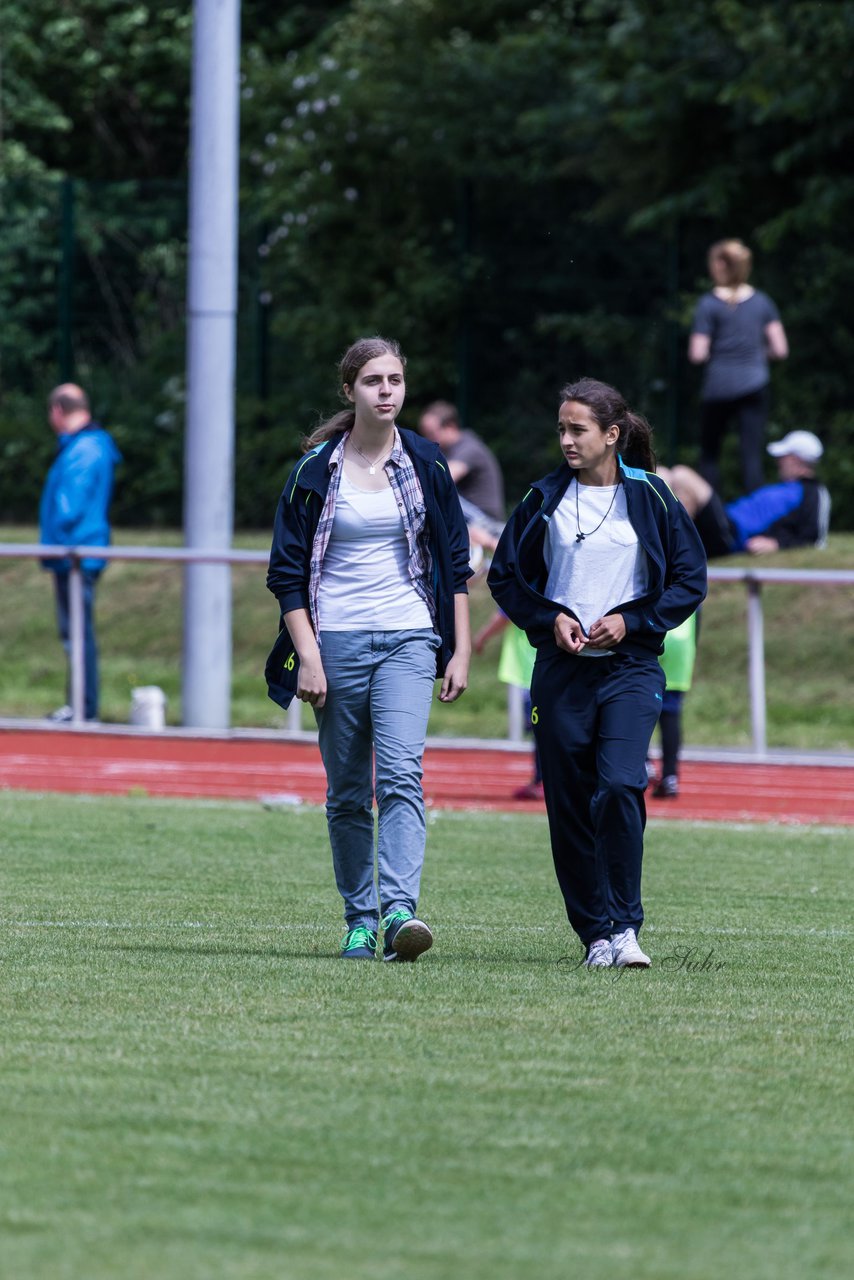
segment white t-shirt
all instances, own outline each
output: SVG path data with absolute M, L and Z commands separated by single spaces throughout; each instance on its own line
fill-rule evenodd
M 405 630 L 432 626 L 428 608 L 415 589 L 409 573 L 409 552 L 402 516 L 393 490 L 389 487 L 377 492 L 362 491 L 353 484 L 343 471 L 336 501 L 333 523 L 322 566 L 318 597 L 319 630 L 336 631 L 363 630 Z
M 550 599 L 566 606 L 577 616 L 586 633 L 594 622 L 619 605 L 640 598 L 648 590 L 649 570 L 647 557 L 628 518 L 624 486 L 587 486 L 572 480 L 547 527 L 544 552 L 548 574 L 546 594 Z M 579 656 L 592 657 L 606 656 L 613 651 L 581 649 Z M 584 540 L 578 540 L 579 531 L 585 534 Z

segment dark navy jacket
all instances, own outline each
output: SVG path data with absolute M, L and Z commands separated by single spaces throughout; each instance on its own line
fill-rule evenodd
M 620 481 L 624 484 L 628 517 L 649 560 L 649 589 L 639 600 L 617 604 L 609 612 L 622 614 L 626 625 L 626 636 L 614 647 L 615 651 L 641 656 L 661 654 L 665 634 L 685 621 L 703 601 L 707 588 L 706 555 L 692 520 L 666 484 L 657 475 L 625 465 L 620 458 Z M 565 462 L 544 478 L 536 482 L 509 519 L 494 556 L 487 580 L 494 599 L 514 623 L 525 630 L 532 645 L 554 644 L 554 622 L 559 613 L 575 616 L 570 608 L 547 598 L 544 593 L 548 575 L 544 557 L 545 529 L 575 473 Z
M 437 652 L 437 677 L 442 676 L 455 650 L 454 595 L 467 593 L 467 581 L 472 572 L 468 564 L 469 541 L 456 490 L 445 460 L 436 445 L 413 432 L 399 428 L 402 442 L 411 459 L 423 491 L 433 568 L 433 589 L 441 644 Z M 293 470 L 285 486 L 277 511 L 266 585 L 276 597 L 282 614 L 298 608 L 309 609 L 309 590 L 311 550 L 331 478 L 328 466 L 329 457 L 342 438 L 340 433 L 308 453 Z M 282 618 L 279 636 L 266 664 L 265 674 L 271 699 L 286 708 L 296 693 L 298 658 Z

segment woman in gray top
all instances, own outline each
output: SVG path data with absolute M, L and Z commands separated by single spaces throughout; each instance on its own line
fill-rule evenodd
M 689 343 L 689 361 L 706 366 L 701 395 L 700 471 L 716 491 L 720 490 L 719 460 L 724 437 L 732 419 L 737 418 L 742 479 L 746 493 L 764 484 L 763 462 L 765 429 L 769 408 L 769 359 L 786 359 L 789 345 L 776 306 L 769 296 L 747 284 L 753 259 L 750 250 L 739 240 L 722 240 L 710 246 L 708 264 L 714 288 L 700 298 L 695 311 Z

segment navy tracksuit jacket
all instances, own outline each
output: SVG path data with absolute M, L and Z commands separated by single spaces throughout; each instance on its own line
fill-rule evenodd
M 706 593 L 706 557 L 692 520 L 664 482 L 656 475 L 625 465 L 620 458 L 620 481 L 624 485 L 628 517 L 648 558 L 649 584 L 646 594 L 637 600 L 615 603 L 609 612 L 622 614 L 627 630 L 611 656 L 581 657 L 557 648 L 553 629 L 556 616 L 573 610 L 546 597 L 545 531 L 575 473 L 565 462 L 532 487 L 508 522 L 493 559 L 487 582 L 498 605 L 528 636 L 537 653 L 531 690 L 532 720 L 541 761 L 554 862 L 570 922 L 585 945 L 629 927 L 639 930 L 643 921 L 640 888 L 645 817 L 646 753 L 660 710 L 665 678 L 657 660 L 666 634 L 695 612 Z

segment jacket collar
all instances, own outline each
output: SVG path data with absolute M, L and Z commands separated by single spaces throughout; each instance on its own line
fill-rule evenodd
M 553 501 L 562 497 L 576 473 L 563 461 L 551 472 L 541 479 L 533 483 L 531 487 L 543 493 L 544 505 L 550 507 Z M 628 479 L 644 477 L 645 473 L 638 469 L 626 465 L 621 455 L 618 454 L 618 483 L 624 483 Z
M 74 440 L 93 430 L 101 430 L 100 424 L 91 418 L 86 424 L 74 431 L 68 432 L 61 432 L 56 437 L 57 449 L 61 450 L 65 448 Z

